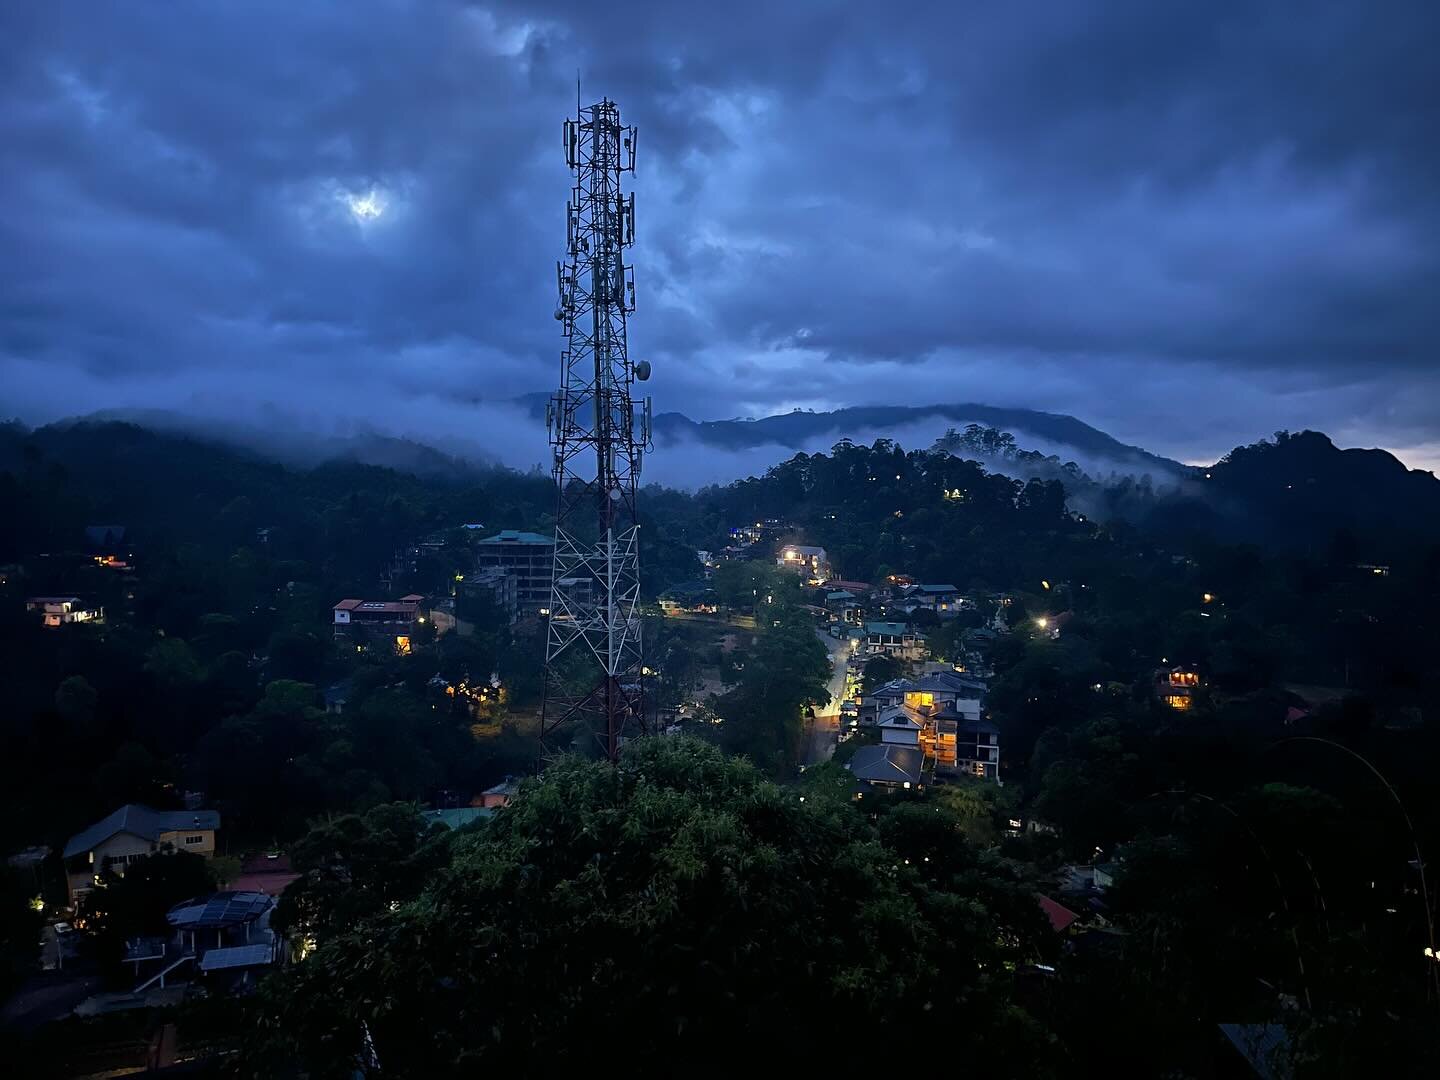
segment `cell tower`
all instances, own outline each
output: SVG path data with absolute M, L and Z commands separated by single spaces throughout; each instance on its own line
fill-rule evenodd
M 558 730 L 579 726 L 593 732 L 608 759 L 615 760 L 627 731 L 645 723 L 639 595 L 639 529 L 635 496 L 642 456 L 650 446 L 650 399 L 638 411 L 631 393 L 635 382 L 649 379 L 650 364 L 628 359 L 627 320 L 635 305 L 633 268 L 624 264 L 623 252 L 634 243 L 634 195 L 621 192 L 622 174 L 635 171 L 636 130 L 622 125 L 618 106 L 607 99 L 578 111 L 563 127 L 565 154 L 575 180 L 567 207 L 567 260 L 557 265 L 559 297 L 555 314 L 568 341 L 561 357 L 561 385 L 546 409 L 557 492 L 554 558 L 546 653 L 546 683 L 540 734 L 542 746 L 549 746 Z

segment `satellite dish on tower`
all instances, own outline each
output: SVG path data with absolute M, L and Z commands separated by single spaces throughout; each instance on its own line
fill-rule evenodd
M 638 380 L 645 381 L 649 379 L 651 372 L 651 364 L 645 360 L 641 360 L 635 363 L 635 375 Z

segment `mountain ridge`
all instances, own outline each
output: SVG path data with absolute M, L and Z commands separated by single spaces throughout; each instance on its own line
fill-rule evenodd
M 654 435 L 663 445 L 688 440 L 727 450 L 741 450 L 773 445 L 792 450 L 814 449 L 821 439 L 880 435 L 889 430 L 912 426 L 931 420 L 945 421 L 923 442 L 927 444 L 944 434 L 945 429 L 973 422 L 1060 447 L 1073 448 L 1079 455 L 1100 459 L 1119 467 L 1114 471 L 1188 473 L 1192 467 L 1120 440 L 1072 415 L 970 402 L 920 405 L 861 405 L 820 412 L 798 410 L 750 419 L 695 420 L 680 411 L 660 412 L 654 416 Z M 533 415 L 543 416 L 548 393 L 531 393 L 513 399 Z M 920 445 L 911 438 L 906 445 Z

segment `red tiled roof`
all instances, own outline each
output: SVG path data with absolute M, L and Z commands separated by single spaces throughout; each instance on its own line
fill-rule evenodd
M 360 606 L 363 601 L 356 599 L 344 599 L 335 605 L 335 610 L 352 610 Z
M 1063 932 L 1078 919 L 1078 915 L 1057 902 L 1043 895 L 1037 894 L 1037 900 L 1055 932 L 1059 933 Z

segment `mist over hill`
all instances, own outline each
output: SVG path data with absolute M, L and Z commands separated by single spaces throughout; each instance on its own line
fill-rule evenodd
M 940 452 L 979 463 L 988 471 L 1021 480 L 1055 481 L 1063 485 L 1068 508 L 1095 520 L 1128 522 L 1165 543 L 1180 546 L 1202 538 L 1307 549 L 1362 540 L 1367 551 L 1400 550 L 1430 541 L 1440 532 L 1440 482 L 1432 473 L 1409 469 L 1383 449 L 1340 449 L 1322 432 L 1304 431 L 1236 448 L 1210 467 L 1187 466 L 1123 443 L 1069 416 L 975 406 L 946 406 L 930 410 L 852 409 L 833 414 L 794 413 L 763 419 L 696 423 L 675 412 L 657 426 L 657 450 L 642 480 L 694 491 L 708 484 L 754 483 L 798 453 L 825 453 L 842 439 L 865 445 L 887 438 L 900 450 Z M 113 456 L 98 450 L 112 439 L 117 450 L 147 433 L 155 455 L 195 460 L 198 447 L 216 460 L 307 469 L 328 465 L 374 466 L 448 485 L 481 484 L 508 472 L 503 439 L 493 455 L 478 441 L 452 439 L 442 446 L 377 432 L 275 434 L 272 428 L 255 425 L 205 428 L 178 414 L 155 413 L 123 423 L 94 417 L 31 429 L 7 424 L 0 447 L 0 469 L 23 469 L 27 444 L 82 475 Z M 973 423 L 960 430 L 947 417 L 978 414 L 1015 421 L 1005 429 Z M 846 422 L 892 420 L 871 439 Z M 532 483 L 549 482 L 537 460 L 520 469 Z M 801 443 L 793 448 L 771 438 Z

